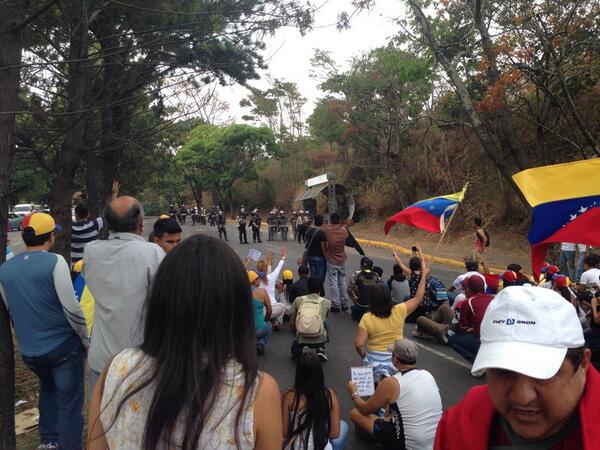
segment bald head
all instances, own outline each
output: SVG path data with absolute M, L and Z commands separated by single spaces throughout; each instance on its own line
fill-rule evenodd
M 126 232 L 139 234 L 143 234 L 143 208 L 139 201 L 132 197 L 128 196 L 121 196 L 108 203 L 105 209 L 104 214 L 105 218 L 110 230 L 114 232 Z

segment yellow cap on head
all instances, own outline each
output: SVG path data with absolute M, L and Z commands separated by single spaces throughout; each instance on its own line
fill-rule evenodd
M 249 272 L 248 270 L 248 277 L 249 283 L 254 283 L 259 277 L 258 273 L 254 271 L 250 270 Z
M 293 278 L 293 272 L 289 269 L 285 269 L 282 274 L 283 280 L 292 280 Z

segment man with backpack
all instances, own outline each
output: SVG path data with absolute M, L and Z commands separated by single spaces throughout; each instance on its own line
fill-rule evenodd
M 322 285 L 320 279 L 316 277 L 309 277 L 307 283 L 309 295 L 298 297 L 295 299 L 289 310 L 289 322 L 291 330 L 296 336 L 291 348 L 291 353 L 293 357 L 298 357 L 302 354 L 304 346 L 315 350 L 320 360 L 327 361 L 328 359 L 325 352 L 325 347 L 328 340 L 328 333 L 326 321 L 331 308 L 331 301 L 319 295 Z
M 426 287 L 431 306 L 431 311 L 427 315 L 418 317 L 416 321 L 417 329 L 412 335 L 420 338 L 428 338 L 432 337 L 441 343 L 447 343 L 446 333 L 450 327 L 455 316 L 454 312 L 449 304 L 448 293 L 443 283 L 436 278 L 429 276 Z
M 377 273 L 373 270 L 374 263 L 369 257 L 362 257 L 360 263 L 361 269 L 352 275 L 348 288 L 348 293 L 353 303 L 351 314 L 354 321 L 359 321 L 365 313 L 369 311 L 371 303 L 372 289 L 380 282 L 380 278 Z

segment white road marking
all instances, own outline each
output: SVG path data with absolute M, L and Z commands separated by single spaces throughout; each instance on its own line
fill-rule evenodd
M 19 242 L 15 242 L 13 245 L 11 242 L 11 246 L 14 247 L 18 246 L 24 243 L 22 242 L 24 241 L 17 241 Z
M 457 359 L 442 352 L 434 349 L 422 343 L 414 341 L 413 339 L 409 339 L 418 347 L 426 351 L 427 351 L 456 364 L 469 370 L 471 370 L 471 365 L 461 360 Z

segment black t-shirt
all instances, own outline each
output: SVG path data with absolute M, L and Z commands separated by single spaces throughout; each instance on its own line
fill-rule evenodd
M 308 231 L 306 236 L 307 242 L 307 248 L 309 256 L 318 257 L 323 257 L 325 256 L 322 249 L 321 243 L 326 241 L 325 231 L 315 227 L 311 227 Z M 312 238 L 315 234 L 314 239 Z
M 357 277 L 358 299 L 358 303 L 363 306 L 371 306 L 372 291 L 375 286 L 379 283 L 379 277 L 377 273 L 369 270 L 364 270 L 359 273 Z
M 307 295 L 310 293 L 307 285 L 308 277 L 300 278 L 300 279 L 294 283 L 290 290 L 289 301 L 292 304 L 296 298 Z

